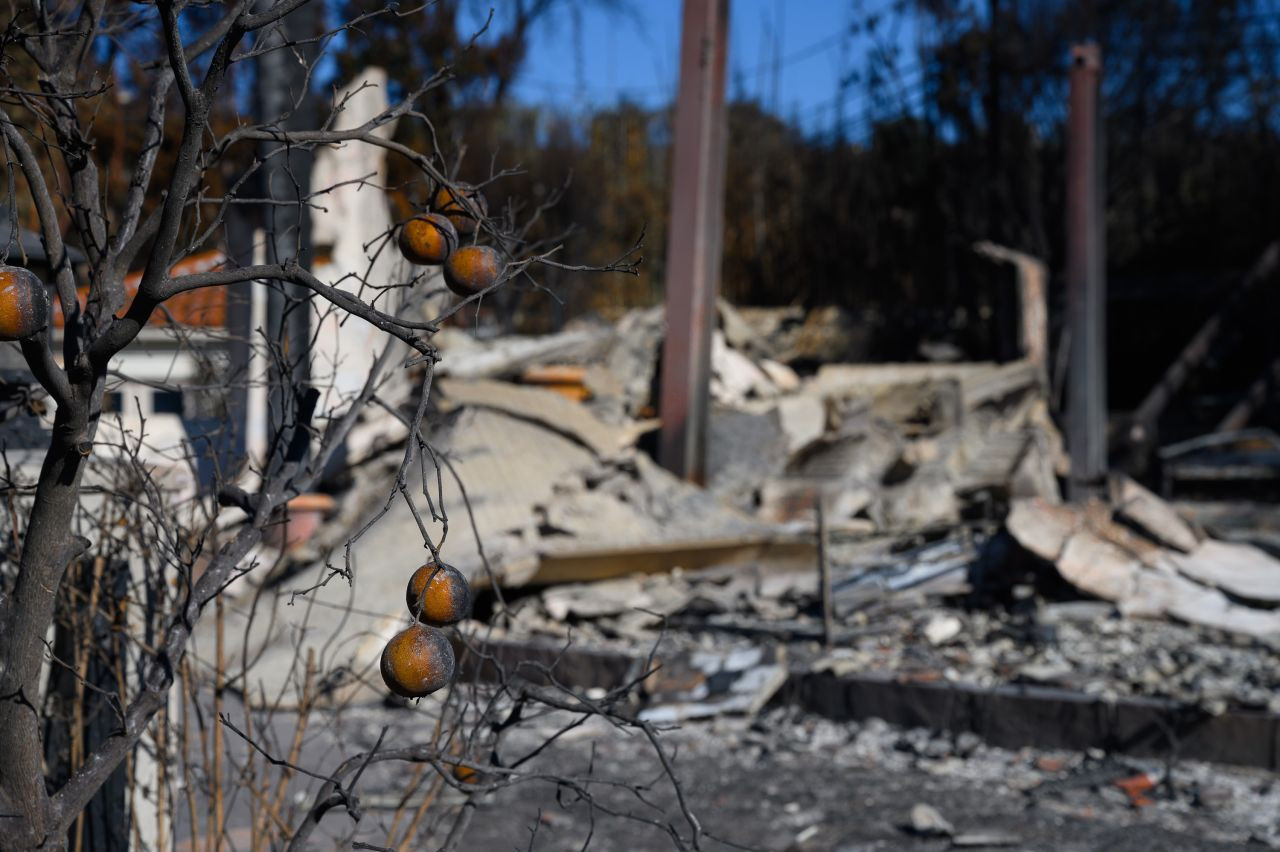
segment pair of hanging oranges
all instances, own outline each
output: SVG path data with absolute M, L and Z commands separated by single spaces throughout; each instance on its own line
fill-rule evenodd
M 385 647 L 381 659 L 381 674 L 388 688 L 397 695 L 410 698 L 423 697 L 447 685 L 452 681 L 456 665 L 454 650 L 442 627 L 456 623 L 468 615 L 471 605 L 471 589 L 466 579 L 457 569 L 443 563 L 429 562 L 416 570 L 410 578 L 406 591 L 406 603 L 415 623 L 392 638 Z
M 471 185 L 459 182 L 454 189 L 441 185 L 432 199 L 433 212 L 418 215 L 406 222 L 401 229 L 398 241 L 401 252 L 406 259 L 418 265 L 442 265 L 446 285 L 456 294 L 467 297 L 483 292 L 497 282 L 505 266 L 500 253 L 492 247 L 481 245 L 459 246 L 460 238 L 474 235 L 480 222 L 487 214 L 487 203 L 483 194 Z

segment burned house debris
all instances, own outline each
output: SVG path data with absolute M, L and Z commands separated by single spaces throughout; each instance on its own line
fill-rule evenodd
M 478 338 L 456 329 L 443 331 L 430 445 L 445 504 L 468 509 L 432 535 L 479 590 L 489 652 L 509 661 L 536 658 L 555 665 L 565 683 L 605 690 L 660 663 L 643 685 L 640 717 L 666 721 L 756 713 L 788 701 L 842 718 L 880 713 L 894 721 L 975 730 L 1002 746 L 1098 747 L 1116 734 L 1096 718 L 1055 733 L 1033 723 L 1003 729 L 919 709 L 938 696 L 962 696 L 976 708 L 1004 700 L 1042 714 L 1128 706 L 1143 719 L 1183 713 L 1225 720 L 1247 715 L 1260 732 L 1274 733 L 1280 708 L 1280 561 L 1262 548 L 1209 530 L 1127 476 L 1113 475 L 1107 500 L 1066 504 L 1058 488 L 1069 463 L 1051 415 L 1042 365 L 1028 358 L 1007 363 L 824 364 L 807 376 L 788 365 L 804 358 L 786 311 L 738 311 L 722 303 L 712 353 L 711 448 L 703 487 L 676 479 L 652 461 L 654 383 L 663 325 L 656 311 L 634 311 L 614 325 L 580 323 L 550 336 Z M 313 586 L 342 556 L 344 543 L 383 497 L 360 482 L 384 477 L 396 454 L 365 450 L 340 514 L 285 560 L 270 590 L 246 587 L 241 595 L 278 594 L 277 617 L 244 632 L 251 653 L 290 658 L 300 632 L 324 642 L 328 632 L 287 606 L 291 590 Z M 377 566 L 420 537 L 417 520 L 397 505 L 351 548 L 354 582 L 336 581 L 311 592 L 309 607 L 349 608 L 351 680 L 329 685 L 343 695 L 361 694 L 360 662 L 399 622 Z M 1190 754 L 1208 755 L 1222 731 L 1194 725 L 1179 734 Z M 1275 767 L 1280 754 L 1243 748 L 1220 750 L 1218 759 Z M 1160 753 L 1164 740 L 1147 732 L 1127 746 L 1135 754 Z M 388 414 L 380 445 L 404 440 Z M 470 676 L 484 678 L 485 666 L 459 662 Z
M 468 575 L 479 598 L 457 658 L 460 678 L 481 684 L 514 676 L 603 699 L 623 684 L 636 683 L 626 713 L 661 727 L 700 756 L 693 772 L 730 771 L 739 751 L 792 767 L 820 761 L 856 787 L 861 773 L 907 770 L 931 780 L 884 807 L 867 837 L 945 841 L 955 847 L 1023 848 L 1053 820 L 1076 820 L 1081 837 L 1120 824 L 1188 832 L 1191 813 L 1205 837 L 1280 845 L 1280 826 L 1259 814 L 1275 796 L 1263 773 L 1280 768 L 1280 559 L 1249 528 L 1165 498 L 1118 473 L 1102 498 L 1071 504 L 1060 491 L 1068 465 L 1040 365 L 1025 358 L 1006 363 L 825 364 L 806 371 L 791 312 L 721 306 L 712 351 L 712 435 L 705 484 L 683 482 L 654 462 L 654 387 L 663 328 L 657 311 L 633 311 L 612 325 L 581 322 L 547 336 L 485 336 L 445 328 L 433 392 L 428 480 L 438 483 L 450 526 L 383 501 L 406 433 L 392 412 L 366 420 L 352 449 L 353 470 L 326 523 L 289 549 L 258 554 L 277 569 L 231 589 L 224 653 L 253 657 L 260 675 L 288 676 L 303 648 L 328 655 L 327 701 L 375 710 L 385 697 L 369 661 L 401 625 L 399 573 L 381 569 L 417 551 L 425 522 L 445 559 Z M 788 830 L 797 848 L 821 848 L 826 826 L 842 824 L 831 803 L 815 802 Z M 988 824 L 973 817 L 962 788 L 992 784 L 1023 817 Z M 566 736 L 555 760 L 573 760 L 585 740 Z M 505 794 L 482 808 L 526 807 L 519 795 Z M 354 541 L 346 577 L 346 543 L 376 515 L 379 522 Z M 253 599 L 276 604 L 254 615 Z
M 1277 110 L 1271 91 L 1280 3 L 1059 5 L 777 3 L 757 17 L 729 0 L 681 0 L 627 13 L 620 3 L 389 3 L 36 3 L 9 11 L 2 121 L 9 178 L 0 223 L 0 491 L 0 767 L 0 849 L 546 849 L 1195 848 L 1280 847 L 1280 373 Z M 828 57 L 834 90 L 808 74 L 802 99 L 781 85 L 784 67 Z M 679 45 L 601 26 L 603 12 L 672 33 L 678 8 Z M 745 17 L 760 19 L 760 64 L 729 56 Z M 537 48 L 565 30 L 575 43 L 545 67 Z M 656 85 L 633 88 L 636 66 L 651 64 Z M 785 29 L 821 37 L 796 51 Z
M 1244 815 L 1275 796 L 1252 772 L 1280 769 L 1280 561 L 1262 523 L 1237 523 L 1240 507 L 1198 500 L 1192 483 L 1257 482 L 1272 473 L 1275 437 L 1232 414 L 1232 432 L 1150 447 L 1159 411 L 1144 411 L 1105 428 L 1097 391 L 1072 385 L 1095 406 L 1089 422 L 1067 428 L 1144 456 L 1130 472 L 1082 476 L 1077 440 L 1063 439 L 1062 351 L 1051 352 L 1047 267 L 1027 254 L 983 241 L 971 249 L 1010 285 L 1012 356 L 972 361 L 947 341 L 922 341 L 917 362 L 873 363 L 859 357 L 858 323 L 837 308 L 740 307 L 718 300 L 706 341 L 705 451 L 687 480 L 666 470 L 662 385 L 671 327 L 660 308 L 633 309 L 609 321 L 583 316 L 541 336 L 509 334 L 482 303 L 432 334 L 440 360 L 388 385 L 347 444 L 349 468 L 327 488 L 335 499 L 310 537 L 281 536 L 254 555 L 273 570 L 245 577 L 230 588 L 226 617 L 197 637 L 200 649 L 255 660 L 257 677 L 285 683 L 308 655 L 324 655 L 319 701 L 389 712 L 372 661 L 402 625 L 400 575 L 384 566 L 439 557 L 463 572 L 477 593 L 475 610 L 454 637 L 458 676 L 469 685 L 520 683 L 574 694 L 583 707 L 602 701 L 638 723 L 670 730 L 732 732 L 725 740 L 765 754 L 783 750 L 787 725 L 822 732 L 849 767 L 902 765 L 952 780 L 1009 773 L 1008 790 L 1047 809 L 1084 813 L 1078 790 L 1122 808 L 1173 811 L 1231 798 L 1242 807 L 1215 829 L 1223 837 L 1280 845 L 1280 825 Z M 1023 846 L 1026 830 L 990 829 L 943 802 L 899 806 L 892 833 L 964 847 Z M 422 494 L 386 494 L 408 441 L 423 440 Z M 409 434 L 412 383 L 429 380 L 431 392 L 422 434 Z M 248 689 L 240 696 L 250 707 L 286 707 L 289 697 Z M 1233 793 L 1208 782 L 1216 770 L 1194 761 L 1232 764 Z M 798 849 L 820 834 L 813 820 L 792 832 Z M 1185 376 L 1160 391 L 1162 407 Z

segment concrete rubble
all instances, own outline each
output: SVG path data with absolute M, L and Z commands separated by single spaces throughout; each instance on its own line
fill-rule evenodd
M 581 323 L 553 336 L 491 338 L 446 328 L 429 417 L 427 479 L 449 526 L 433 520 L 419 492 L 418 519 L 398 500 L 352 547 L 353 575 L 309 592 L 310 606 L 346 611 L 345 665 L 366 670 L 378 644 L 400 626 L 403 574 L 425 558 L 419 521 L 480 590 L 486 635 L 514 655 L 571 644 L 592 650 L 578 686 L 608 689 L 602 671 L 642 674 L 646 659 L 660 664 L 644 682 L 635 712 L 657 722 L 756 715 L 793 697 L 798 679 L 813 677 L 937 685 L 960 690 L 1049 689 L 1108 702 L 1164 701 L 1214 717 L 1233 712 L 1280 714 L 1280 562 L 1261 546 L 1229 540 L 1129 478 L 1114 477 L 1106 501 L 1065 504 L 1058 487 L 1068 465 L 1050 410 L 1041 365 L 1030 362 L 859 364 L 825 361 L 845 345 L 818 318 L 722 305 L 712 351 L 713 395 L 705 488 L 678 481 L 653 461 L 661 312 L 636 310 L 611 326 Z M 312 572 L 267 584 L 277 595 L 314 585 L 317 565 L 339 561 L 346 539 L 386 503 L 385 482 L 401 456 L 395 431 L 375 419 L 363 427 L 383 436 L 361 464 L 338 518 L 286 562 Z M 300 636 L 328 637 L 320 620 L 302 625 L 281 608 L 244 631 L 245 651 L 289 661 Z M 976 828 L 948 835 L 953 845 L 1002 845 Z M 344 694 L 378 698 L 358 676 Z M 502 605 L 485 591 L 495 580 L 502 586 Z
M 874 530 L 908 530 L 955 522 L 990 490 L 1057 499 L 1054 471 L 1062 466 L 1061 440 L 1049 419 L 1036 369 L 1030 363 L 976 364 L 823 365 L 811 378 L 803 379 L 790 366 L 768 355 L 772 346 L 733 309 L 721 303 L 721 328 L 712 338 L 712 388 L 707 490 L 746 513 L 772 524 L 811 520 L 815 499 L 828 501 L 832 523 Z M 579 328 L 540 338 L 502 338 L 482 342 L 454 331 L 443 338 L 440 390 L 447 405 L 491 405 L 558 430 L 573 429 L 599 456 L 631 445 L 654 427 L 652 390 L 662 334 L 660 313 L 650 310 L 631 313 L 611 328 Z M 575 413 L 546 399 L 538 413 L 527 388 L 516 385 L 523 373 L 538 364 L 583 364 L 588 394 Z M 603 432 L 602 425 L 587 426 L 589 418 L 616 428 L 617 446 L 606 448 L 582 431 Z
M 1190 527 L 1161 509 L 1161 523 L 1149 522 L 1156 509 L 1148 513 L 1148 526 L 1169 529 L 1168 539 L 1181 542 L 1190 549 L 1188 553 L 1118 523 L 1108 505 L 1097 502 L 1083 506 L 1056 506 L 1034 499 L 1015 501 L 1008 518 L 1008 530 L 1019 543 L 1038 556 L 1054 563 L 1062 576 L 1081 590 L 1114 603 L 1126 614 L 1146 616 L 1168 615 L 1185 622 L 1254 637 L 1272 644 L 1280 643 L 1280 612 L 1263 606 L 1280 602 L 1280 561 L 1251 545 L 1205 539 L 1197 543 Z M 1115 515 L 1131 511 L 1122 503 Z M 1148 504 L 1155 506 L 1155 497 L 1147 495 Z M 1246 600 L 1261 604 L 1252 607 Z

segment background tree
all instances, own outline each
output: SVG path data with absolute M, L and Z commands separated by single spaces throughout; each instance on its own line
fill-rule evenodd
M 447 319 L 515 279 L 542 269 L 635 271 L 637 259 L 574 268 L 552 259 L 554 245 L 533 244 L 512 209 L 482 221 L 474 239 L 496 248 L 502 263 L 497 277 L 467 299 L 442 303 L 438 276 L 400 264 L 393 276 L 355 269 L 335 286 L 310 271 L 297 216 L 338 187 L 309 187 L 293 172 L 294 155 L 333 145 L 372 144 L 405 161 L 422 184 L 460 192 L 450 173 L 457 158 L 429 132 L 424 148 L 407 145 L 379 131 L 393 120 L 431 127 L 420 107 L 454 78 L 448 65 L 401 83 L 390 107 L 351 127 L 339 121 L 350 99 L 329 95 L 311 123 L 299 120 L 328 50 L 361 27 L 387 21 L 414 22 L 425 10 L 378 5 L 318 27 L 306 0 L 125 3 L 89 1 L 11 7 L 4 23 L 0 132 L 6 155 L 8 211 L 38 227 L 62 331 L 41 311 L 20 313 L 31 325 L 12 335 L 40 389 L 27 405 L 52 411 L 52 428 L 33 482 L 6 452 L 6 560 L 0 583 L 0 848 L 119 848 L 137 839 L 145 799 L 164 833 L 175 832 L 184 795 L 190 836 L 205 831 L 216 848 L 227 830 L 226 784 L 247 792 L 253 844 L 304 846 L 327 812 L 344 809 L 357 824 L 362 813 L 355 787 L 368 766 L 403 760 L 421 767 L 408 787 L 452 785 L 469 799 L 519 781 L 540 780 L 620 819 L 639 820 L 697 848 L 702 830 L 687 809 L 676 823 L 609 810 L 595 800 L 595 777 L 544 776 L 522 766 L 532 757 L 500 747 L 502 736 L 538 707 L 569 711 L 572 727 L 600 714 L 643 733 L 670 769 L 653 728 L 616 713 L 635 683 L 592 701 L 560 685 L 545 666 L 531 680 L 500 677 L 497 686 L 452 689 L 410 741 L 382 742 L 329 768 L 308 769 L 296 763 L 307 715 L 345 676 L 324 657 L 301 659 L 264 712 L 232 720 L 231 694 L 252 698 L 251 660 L 221 660 L 222 596 L 240 577 L 270 568 L 261 564 L 263 532 L 281 522 L 288 501 L 315 488 L 369 407 L 389 412 L 404 424 L 404 451 L 382 486 L 392 499 L 448 529 L 441 480 L 423 421 L 437 353 L 430 337 Z M 173 315 L 184 300 L 234 287 L 268 288 L 285 318 L 292 312 L 336 313 L 377 330 L 383 341 L 362 388 L 337 398 L 310 376 L 282 322 L 254 331 L 253 348 L 273 365 L 267 379 L 280 394 L 269 419 L 265 454 L 216 471 L 211 489 L 167 480 L 149 459 L 146 422 L 124 431 L 108 409 L 117 356 L 160 327 L 203 365 L 206 391 L 255 380 L 204 352 Z M 301 65 L 303 84 L 256 117 L 242 99 L 244 83 L 281 56 Z M 263 261 L 237 260 L 227 229 L 232 209 L 257 207 Z M 198 623 L 209 612 L 216 618 L 219 656 L 213 672 L 199 672 L 186 654 Z M 414 805 L 388 831 L 400 846 L 412 847 L 428 805 Z M 352 579 L 351 544 L 381 516 L 375 514 L 327 569 L 319 584 Z M 293 747 L 268 733 L 286 692 L 292 693 Z M 448 849 L 460 844 L 474 806 L 454 810 L 440 836 Z M 210 269 L 183 271 L 180 262 L 215 247 L 233 256 Z M 371 257 L 395 249 L 395 226 L 367 249 Z M 462 633 L 457 640 L 484 660 L 484 637 Z M 299 808 L 292 782 L 309 783 L 313 794 Z M 234 774 L 227 766 L 229 741 L 240 745 Z M 423 554 L 440 557 L 424 523 Z M 291 179 L 283 194 L 261 177 Z
M 1103 51 L 1107 208 L 1113 408 L 1131 408 L 1274 236 L 1280 180 L 1276 75 L 1280 54 L 1280 6 L 1273 0 L 1197 3 L 1175 0 L 1081 3 L 1052 0 L 939 0 L 880 3 L 850 2 L 850 24 L 840 36 L 851 60 L 832 84 L 838 95 L 807 116 L 779 112 L 767 92 L 731 87 L 723 282 L 727 297 L 744 304 L 842 307 L 867 339 L 851 356 L 918 359 L 921 340 L 947 340 L 972 359 L 1001 357 L 997 281 L 990 264 L 973 253 L 974 242 L 990 239 L 1044 258 L 1053 272 L 1064 269 L 1066 58 L 1074 40 L 1097 39 Z M 571 223 L 635 216 L 649 222 L 651 264 L 630 294 L 642 304 L 656 304 L 661 283 L 670 113 L 665 105 L 641 108 L 624 104 L 579 112 L 547 106 L 536 123 L 527 106 L 508 104 L 492 136 L 520 155 L 531 182 L 544 181 L 553 164 L 572 163 L 580 179 L 543 223 L 550 234 Z M 1240 318 L 1240 342 L 1198 381 L 1231 400 L 1276 354 L 1263 324 L 1273 305 L 1260 304 Z M 625 121 L 641 138 L 643 155 L 623 158 L 598 130 Z M 607 229 L 593 236 L 591 250 L 606 254 L 626 245 L 628 231 Z M 617 311 L 584 288 L 562 313 Z M 1211 411 L 1165 437 L 1202 432 L 1216 422 Z M 542 306 L 519 317 L 528 329 L 546 327 L 553 321 Z

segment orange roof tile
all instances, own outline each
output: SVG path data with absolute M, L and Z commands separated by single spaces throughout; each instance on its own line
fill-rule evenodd
M 164 310 L 157 310 L 150 321 L 157 324 L 165 324 L 169 322 L 166 312 L 179 324 L 193 327 L 220 328 L 226 325 L 227 287 L 209 287 L 180 294 L 164 302 Z M 189 256 L 173 266 L 170 271 L 171 276 L 187 275 L 213 270 L 226 263 L 227 257 L 222 251 L 212 250 Z M 129 273 L 123 280 L 127 304 L 136 294 L 143 274 L 140 270 Z M 54 326 L 61 328 L 64 323 L 60 305 L 54 298 Z M 88 285 L 76 288 L 82 304 L 88 297 Z

